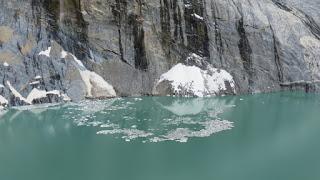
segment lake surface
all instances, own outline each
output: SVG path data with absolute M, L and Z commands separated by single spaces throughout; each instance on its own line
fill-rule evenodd
M 201 98 L 150 97 L 140 98 L 123 98 L 100 101 L 88 101 L 77 104 L 53 105 L 45 107 L 25 107 L 4 112 L 0 112 L 0 180 L 214 180 L 316 180 L 320 178 L 320 95 L 312 94 L 282 92 L 278 93 L 244 96 Z

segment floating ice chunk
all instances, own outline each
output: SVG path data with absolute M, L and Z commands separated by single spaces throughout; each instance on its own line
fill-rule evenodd
M 8 67 L 10 65 L 6 62 L 5 62 L 2 64 L 6 67 Z
M 207 121 L 199 123 L 201 125 L 204 127 L 203 129 L 196 131 L 191 130 L 187 128 L 178 128 L 170 132 L 166 135 L 154 142 L 164 141 L 168 140 L 180 142 L 187 142 L 189 137 L 208 137 L 215 133 L 217 133 L 221 131 L 228 130 L 234 127 L 232 122 L 225 120 L 214 120 L 210 121 Z
M 141 130 L 135 129 L 114 129 L 112 130 L 104 130 L 97 132 L 97 134 L 101 134 L 106 135 L 111 134 L 121 134 L 125 135 L 122 137 L 127 140 L 125 141 L 129 141 L 138 138 L 142 138 L 151 136 L 154 134 L 146 132 Z
M 4 88 L 4 85 L 0 84 L 0 88 Z
M 39 52 L 38 56 L 39 55 L 43 55 L 49 57 L 50 57 L 51 47 L 48 47 L 48 49 L 44 51 Z

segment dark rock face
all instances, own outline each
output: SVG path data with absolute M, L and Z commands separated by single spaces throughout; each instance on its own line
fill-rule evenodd
M 8 80 L 14 89 L 26 98 L 33 88 L 48 91 L 57 90 L 75 100 L 83 100 L 88 94 L 88 85 L 79 69 L 95 72 L 99 75 L 114 88 L 118 96 L 147 95 L 152 95 L 154 87 L 161 75 L 178 63 L 189 64 L 185 61 L 191 53 L 199 55 L 202 59 L 216 68 L 225 70 L 233 76 L 237 93 L 251 93 L 275 91 L 283 89 L 301 89 L 309 91 L 318 91 L 320 78 L 320 3 L 316 0 L 303 1 L 297 0 L 268 0 L 264 1 L 250 0 L 144 0 L 133 1 L 120 0 L 9 0 L 0 2 L 0 95 L 7 99 L 10 105 L 23 105 L 24 103 L 7 85 Z M 72 55 L 68 58 L 62 55 L 64 51 Z M 50 48 L 49 54 L 42 53 Z M 94 87 L 90 87 L 94 93 Z

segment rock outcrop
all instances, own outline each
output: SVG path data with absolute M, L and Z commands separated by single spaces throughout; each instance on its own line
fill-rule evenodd
M 104 98 L 122 96 L 175 94 L 180 95 L 199 95 L 199 91 L 195 93 L 193 85 L 201 82 L 193 82 L 189 88 L 178 92 L 174 90 L 173 81 L 163 79 L 166 73 L 178 66 L 189 68 L 194 66 L 201 75 L 211 74 L 203 78 L 198 78 L 204 85 L 201 95 L 212 95 L 267 92 L 285 89 L 303 89 L 309 91 L 318 91 L 320 78 L 320 3 L 316 0 L 209 0 L 141 0 L 137 1 L 119 0 L 2 0 L 0 4 L 0 97 L 8 101 L 7 105 L 20 105 L 31 104 L 24 99 L 36 88 L 40 92 L 59 92 L 59 96 L 34 99 L 34 103 L 69 100 L 77 101 L 87 98 Z M 222 72 L 231 76 L 216 85 L 215 76 Z M 187 58 L 192 54 L 200 57 L 201 61 L 191 65 Z M 218 89 L 207 88 L 209 83 Z

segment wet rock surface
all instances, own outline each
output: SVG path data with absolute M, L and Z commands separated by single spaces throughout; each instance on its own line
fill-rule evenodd
M 98 96 L 119 96 L 152 95 L 161 76 L 179 63 L 190 66 L 186 60 L 192 53 L 202 58 L 202 62 L 196 66 L 205 71 L 208 66 L 225 71 L 231 74 L 234 80 L 236 93 L 251 93 L 275 91 L 286 89 L 301 89 L 309 91 L 319 91 L 320 69 L 319 61 L 320 53 L 320 5 L 317 0 L 302 1 L 296 0 L 267 0 L 263 1 L 249 0 L 156 0 L 147 1 L 107 0 L 11 0 L 0 2 L 0 94 L 7 105 L 25 105 L 21 97 L 27 97 L 34 88 L 47 92 L 58 91 L 75 101 L 84 100 L 91 92 Z M 111 92 L 102 92 L 103 88 L 87 87 L 81 74 L 82 70 L 94 73 L 115 89 Z M 37 99 L 35 103 L 63 101 L 64 98 L 52 98 Z M 172 94 L 166 83 L 159 88 L 166 94 Z M 216 94 L 231 94 L 229 90 Z M 20 99 L 12 88 L 21 95 Z M 13 86 L 10 90 L 7 81 Z M 79 62 L 84 65 L 79 67 Z

